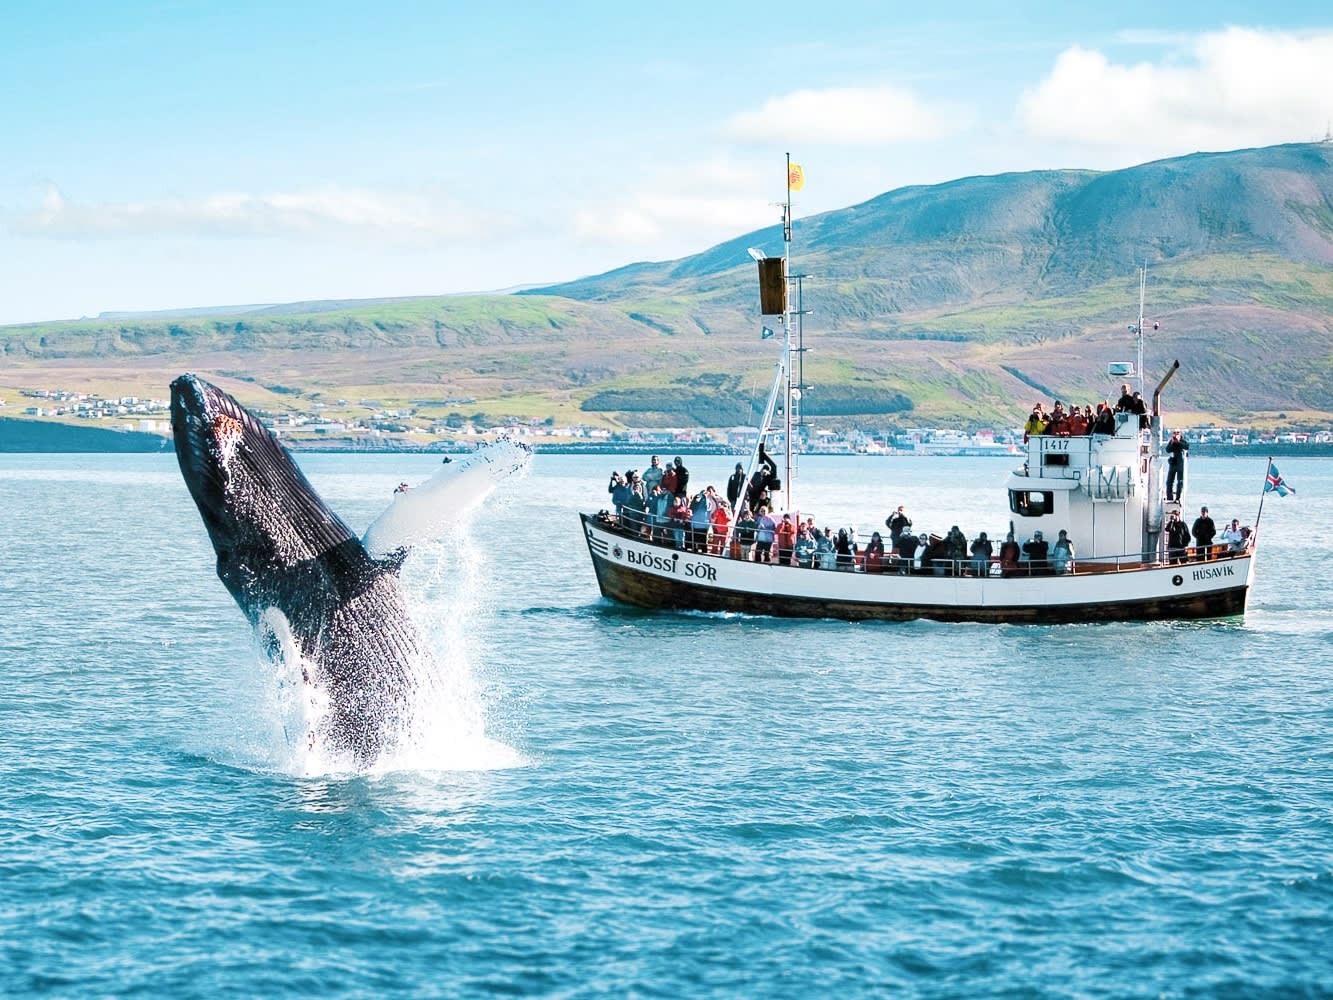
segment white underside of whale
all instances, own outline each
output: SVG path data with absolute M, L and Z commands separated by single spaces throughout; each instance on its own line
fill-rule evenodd
M 365 531 L 362 542 L 371 557 L 378 560 L 399 551 L 439 539 L 460 520 L 467 517 L 503 480 L 527 472 L 533 453 L 521 444 L 503 440 L 484 447 L 473 454 L 445 462 L 437 472 L 424 482 L 396 495 L 392 503 Z

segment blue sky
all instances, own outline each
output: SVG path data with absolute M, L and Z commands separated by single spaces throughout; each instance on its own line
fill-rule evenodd
M 570 3 L 545 6 L 400 2 L 146 3 L 9 0 L 0 7 L 0 324 L 76 317 L 108 311 L 478 291 L 570 279 L 637 261 L 677 258 L 776 221 L 786 151 L 806 169 L 795 216 L 845 207 L 899 186 L 1007 171 L 1059 167 L 1109 169 L 1182 153 L 1322 138 L 1333 119 L 1333 15 L 1325 4 L 1179 3 L 898 5 L 893 3 Z

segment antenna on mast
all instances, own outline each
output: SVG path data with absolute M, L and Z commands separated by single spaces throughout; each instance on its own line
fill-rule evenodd
M 1144 348 L 1144 314 L 1146 285 L 1147 259 L 1139 270 L 1140 284 L 1140 292 L 1138 318 L 1136 331 L 1137 349 L 1137 359 L 1138 377 L 1140 393 L 1144 390 L 1143 354 Z

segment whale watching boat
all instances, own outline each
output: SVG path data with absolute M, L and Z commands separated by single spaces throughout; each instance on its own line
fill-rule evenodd
M 1253 578 L 1258 522 L 1246 538 L 1223 546 L 1168 548 L 1168 523 L 1181 504 L 1166 497 L 1167 459 L 1160 403 L 1163 390 L 1179 368 L 1177 361 L 1155 388 L 1149 413 L 1116 412 L 1113 432 L 1072 435 L 1031 434 L 1025 442 L 1021 465 L 1007 474 L 1002 495 L 1014 539 L 1056 539 L 1063 530 L 1074 545 L 1076 559 L 997 560 L 897 558 L 890 552 L 877 564 L 850 562 L 833 571 L 742 558 L 733 538 L 735 520 L 714 544 L 679 545 L 680 533 L 647 518 L 618 517 L 607 511 L 579 516 L 602 596 L 635 607 L 810 618 L 1049 623 L 1211 618 L 1243 614 Z M 797 512 L 793 497 L 792 412 L 803 387 L 793 372 L 793 311 L 790 307 L 791 169 L 784 217 L 785 255 L 773 259 L 751 250 L 759 264 L 761 312 L 782 325 L 781 351 L 755 445 L 744 470 L 745 482 L 769 485 L 774 506 Z M 1132 362 L 1111 363 L 1110 375 L 1142 378 L 1144 282 L 1141 271 L 1137 369 Z M 783 476 L 765 450 L 766 441 L 785 458 Z

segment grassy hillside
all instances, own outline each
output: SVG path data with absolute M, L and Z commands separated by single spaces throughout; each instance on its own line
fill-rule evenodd
M 849 208 L 797 221 L 793 252 L 807 280 L 807 417 L 831 423 L 987 423 L 1018 420 L 1039 390 L 1084 402 L 1110 394 L 1105 362 L 1133 357 L 1126 325 L 1137 319 L 1137 264 L 1149 261 L 1148 316 L 1159 325 L 1146 346 L 1146 367 L 1153 380 L 1177 357 L 1185 367 L 1170 387 L 1170 408 L 1198 419 L 1271 425 L 1279 412 L 1300 420 L 1328 421 L 1333 396 L 1333 145 L 1322 143 L 1189 156 L 1108 173 L 1049 171 L 975 178 L 898 190 Z M 323 403 L 332 410 L 418 401 L 424 412 L 532 416 L 609 425 L 725 425 L 750 422 L 771 377 L 774 342 L 759 342 L 755 272 L 746 247 L 781 252 L 781 228 L 771 226 L 678 261 L 635 264 L 606 274 L 522 294 L 330 303 L 40 324 L 0 328 L 0 391 L 37 386 L 157 396 L 181 369 L 210 373 L 247 400 L 277 409 Z

